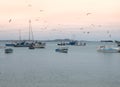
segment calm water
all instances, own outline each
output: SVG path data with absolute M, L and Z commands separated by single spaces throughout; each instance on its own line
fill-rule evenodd
M 88 43 L 86 47 L 78 46 L 69 46 L 69 51 L 66 55 L 66 53 L 59 53 L 55 52 L 55 48 L 57 48 L 56 44 L 54 43 L 47 43 L 47 47 L 44 49 L 40 49 L 30 50 L 27 48 L 13 48 L 14 52 L 10 54 L 6 54 L 4 53 L 4 49 L 0 49 L 0 87 L 120 87 L 120 53 L 100 53 L 96 51 L 96 47 L 100 44 L 98 43 Z

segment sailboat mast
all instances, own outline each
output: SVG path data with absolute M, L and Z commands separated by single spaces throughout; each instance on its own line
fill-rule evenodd
M 30 39 L 30 35 L 31 25 L 31 20 L 29 20 L 29 42 L 31 38 Z
M 34 40 L 33 31 L 32 32 L 31 20 L 29 20 L 29 41 L 32 40 Z M 32 36 L 31 37 L 31 35 L 32 35 Z
M 21 40 L 21 30 L 19 30 L 19 40 Z

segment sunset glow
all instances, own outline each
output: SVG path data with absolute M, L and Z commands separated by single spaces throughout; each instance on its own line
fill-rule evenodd
M 28 33 L 27 35 L 28 29 L 28 20 L 31 19 L 32 21 L 32 26 L 34 34 L 35 39 L 47 39 L 66 38 L 72 38 L 74 35 L 74 39 L 82 40 L 92 40 L 111 39 L 116 39 L 120 40 L 119 31 L 120 33 L 120 0 L 9 0 L 11 1 L 5 0 L 1 0 L 0 3 L 0 39 L 17 39 L 18 34 L 18 30 L 21 29 L 22 33 L 22 37 L 23 39 L 27 39 Z M 109 30 L 112 36 L 110 39 L 108 34 L 106 32 Z M 90 32 L 90 34 L 84 34 L 84 32 Z M 9 34 L 13 34 L 13 38 L 11 35 Z M 11 21 L 8 20 L 12 19 L 11 20 Z

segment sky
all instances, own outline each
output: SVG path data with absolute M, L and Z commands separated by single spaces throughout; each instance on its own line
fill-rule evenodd
M 33 33 L 36 40 L 48 40 L 60 38 L 62 39 L 67 38 L 71 39 L 84 40 L 109 40 L 107 39 L 114 40 L 120 40 L 120 34 L 119 36 L 120 28 L 120 0 L 8 0 L 0 0 L 0 40 L 11 40 L 11 39 L 15 40 L 19 39 L 19 31 L 21 31 L 21 37 L 24 41 L 24 39 L 28 39 L 29 33 L 29 20 L 31 20 L 31 24 Z

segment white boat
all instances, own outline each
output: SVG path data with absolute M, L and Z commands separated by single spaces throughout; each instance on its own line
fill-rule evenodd
M 120 48 L 118 47 L 114 47 L 104 46 L 100 46 L 97 50 L 97 51 L 107 53 L 120 53 Z
M 34 43 L 33 47 L 36 48 L 45 48 L 46 44 L 42 42 L 37 42 L 35 43 Z

